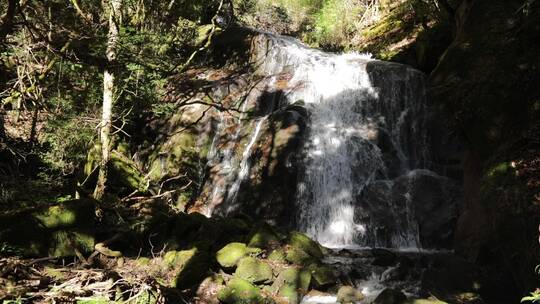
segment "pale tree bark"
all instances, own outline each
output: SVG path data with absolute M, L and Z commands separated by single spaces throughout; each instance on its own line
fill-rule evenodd
M 99 200 L 104 196 L 108 172 L 108 164 L 110 157 L 110 149 L 112 121 L 112 112 L 115 96 L 115 86 L 117 51 L 118 43 L 122 0 L 109 0 L 109 28 L 106 55 L 108 63 L 105 69 L 103 77 L 103 95 L 102 116 L 100 124 L 101 163 L 100 161 L 98 179 L 94 193 L 94 198 Z

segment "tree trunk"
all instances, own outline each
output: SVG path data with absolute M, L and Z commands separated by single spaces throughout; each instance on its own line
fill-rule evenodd
M 8 5 L 6 14 L 4 15 L 2 19 L 2 23 L 0 26 L 0 44 L 3 43 L 7 35 L 12 32 L 13 26 L 13 20 L 17 10 L 19 2 L 18 0 L 8 0 Z
M 112 123 L 112 111 L 114 99 L 115 88 L 116 68 L 117 50 L 119 34 L 121 0 L 109 0 L 109 28 L 106 55 L 108 63 L 105 69 L 103 79 L 103 97 L 102 116 L 100 124 L 101 161 L 99 170 L 98 179 L 94 193 L 94 198 L 99 200 L 104 196 L 108 172 L 108 164 L 110 156 L 110 139 Z

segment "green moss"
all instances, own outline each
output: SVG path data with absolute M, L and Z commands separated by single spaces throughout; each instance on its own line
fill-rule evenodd
M 46 276 L 54 279 L 59 281 L 63 281 L 65 280 L 67 276 L 66 272 L 61 269 L 58 269 L 50 267 L 45 267 L 44 270 L 44 272 Z
M 286 256 L 284 250 L 280 248 L 273 250 L 268 256 L 268 260 L 281 263 L 286 262 Z
M 91 200 L 74 200 L 60 203 L 56 205 L 42 208 L 37 211 L 24 211 L 0 216 L 0 242 L 4 242 L 9 245 L 22 250 L 21 253 L 26 256 L 39 256 L 48 255 L 57 257 L 74 255 L 76 248 L 84 254 L 93 252 L 94 240 L 94 202 Z
M 95 240 L 93 235 L 75 231 L 56 231 L 51 233 L 51 242 L 48 253 L 49 256 L 58 257 L 73 256 L 75 253 L 75 249 L 79 250 L 82 253 L 88 254 L 94 251 Z
M 150 264 L 151 264 L 151 259 L 146 257 L 140 257 L 135 260 L 135 263 L 140 266 L 146 266 Z
M 231 304 L 249 304 L 264 303 L 264 299 L 261 294 L 260 290 L 254 285 L 248 281 L 238 278 L 232 278 L 228 283 L 226 287 L 219 291 L 217 296 L 220 301 L 224 303 Z
M 272 268 L 265 262 L 256 258 L 250 257 L 244 257 L 238 262 L 238 266 L 234 274 L 235 276 L 254 283 L 271 283 L 273 275 Z
M 82 300 L 77 300 L 76 303 L 79 304 L 106 304 L 117 303 L 114 301 L 112 301 L 107 298 L 103 297 L 97 297 L 93 298 L 90 298 Z
M 272 291 L 280 296 L 285 298 L 291 303 L 299 303 L 302 297 L 307 291 L 309 287 L 311 279 L 311 273 L 307 270 L 296 268 L 284 268 L 279 274 L 276 279 L 271 288 Z
M 301 249 L 296 247 L 290 247 L 286 249 L 286 254 L 285 259 L 289 262 L 293 264 L 306 266 L 314 263 L 318 263 L 320 261 L 319 260 L 308 254 L 308 253 Z
M 147 183 L 143 173 L 139 170 L 133 161 L 124 155 L 117 151 L 112 151 L 110 158 L 109 166 L 112 170 L 111 174 L 114 178 L 110 180 L 112 180 L 120 183 L 124 186 L 129 188 L 133 190 L 146 191 L 146 185 Z
M 206 277 L 210 267 L 210 258 L 207 253 L 197 248 L 193 248 L 189 250 L 175 251 L 167 252 L 164 256 L 163 260 L 166 267 L 173 268 L 176 273 L 175 277 L 170 285 L 179 289 L 185 289 L 190 288 L 198 284 Z
M 280 242 L 278 236 L 274 232 L 271 227 L 265 225 L 260 227 L 254 231 L 250 238 L 248 245 L 250 247 L 265 248 L 263 249 L 279 246 Z
M 235 243 L 230 243 L 217 252 L 216 257 L 219 264 L 223 267 L 229 268 L 235 266 L 239 261 L 243 257 L 248 254 L 248 252 L 246 244 L 234 242 Z
M 325 287 L 331 285 L 336 284 L 337 279 L 331 267 L 324 265 L 313 264 L 309 266 L 312 276 L 313 285 L 318 288 Z
M 512 169 L 511 164 L 508 162 L 501 162 L 491 167 L 487 172 L 487 176 L 492 177 L 505 174 L 510 170 Z
M 209 271 L 211 263 L 210 262 L 210 256 L 204 252 L 200 252 L 190 260 L 190 261 L 177 275 L 173 283 L 173 286 L 181 290 L 191 288 L 198 285 L 207 275 Z
M 189 261 L 197 252 L 197 248 L 193 248 L 189 250 L 176 251 L 172 251 L 166 252 L 163 258 L 164 263 L 168 267 L 183 268 Z
M 70 226 L 74 224 L 76 220 L 76 216 L 74 211 L 66 208 L 62 205 L 58 205 L 60 206 L 55 206 L 51 207 L 45 212 L 41 214 L 37 214 L 36 217 L 46 228 L 51 228 L 51 229 L 63 227 Z
M 299 249 L 318 259 L 322 259 L 324 256 L 319 244 L 311 239 L 306 235 L 302 233 L 296 232 L 290 232 L 288 240 L 288 244 L 291 246 Z

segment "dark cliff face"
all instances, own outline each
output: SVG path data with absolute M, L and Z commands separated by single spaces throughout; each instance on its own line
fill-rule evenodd
M 494 284 L 503 283 L 511 289 L 523 291 L 536 285 L 533 268 L 540 260 L 536 226 L 539 222 L 540 188 L 540 134 L 539 130 L 540 98 L 540 1 L 506 0 L 469 0 L 462 3 L 456 14 L 456 37 L 440 60 L 438 65 L 431 75 L 431 94 L 433 102 L 443 108 L 454 130 L 459 132 L 465 144 L 463 159 L 465 202 L 457 226 L 455 245 L 457 251 L 473 261 L 492 268 Z

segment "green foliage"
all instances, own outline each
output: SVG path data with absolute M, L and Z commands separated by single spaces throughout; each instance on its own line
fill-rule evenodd
M 361 6 L 355 3 L 359 1 L 345 0 L 326 0 L 321 10 L 317 13 L 316 18 L 315 28 L 310 38 L 314 43 L 322 46 L 337 47 L 348 44 L 357 29 L 356 24 L 361 13 Z
M 85 161 L 87 152 L 92 143 L 96 137 L 96 133 L 92 125 L 83 123 L 80 116 L 71 115 L 67 117 L 59 116 L 53 116 L 44 128 L 43 144 L 45 148 L 40 156 L 44 162 L 52 171 L 61 172 L 65 174 L 73 173 Z
M 530 296 L 523 297 L 521 300 L 521 302 L 525 302 L 530 301 L 534 303 L 539 303 L 540 301 L 540 289 L 536 289 L 536 290 L 530 293 Z

